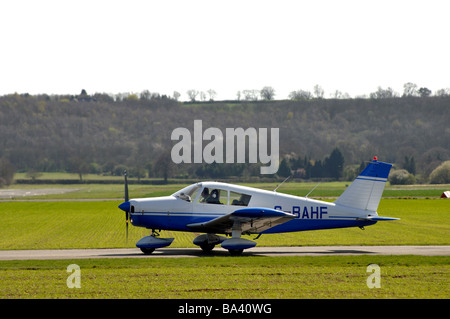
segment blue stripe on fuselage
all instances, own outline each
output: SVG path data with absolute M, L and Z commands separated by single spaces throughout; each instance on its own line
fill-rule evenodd
M 223 216 L 223 214 L 210 214 L 208 213 L 204 214 L 180 213 L 170 213 L 168 216 L 167 212 L 163 212 L 159 213 L 152 212 L 150 213 L 137 213 L 132 215 L 132 225 L 139 227 L 144 227 L 150 229 L 160 229 L 176 231 L 193 231 L 185 225 L 187 224 L 204 222 L 212 220 L 218 217 Z
M 360 227 L 372 225 L 376 223 L 375 221 L 363 221 L 354 219 L 333 219 L 294 219 L 285 223 L 278 225 L 267 230 L 262 232 L 262 234 L 292 232 L 313 230 L 328 229 L 339 228 L 356 227 Z
M 161 229 L 175 231 L 193 231 L 185 225 L 187 224 L 204 222 L 209 221 L 223 215 L 224 214 L 203 214 L 181 213 L 171 213 L 167 216 L 167 212 L 162 213 L 137 213 L 132 215 L 132 225 L 139 227 L 145 227 L 149 229 Z M 360 227 L 372 225 L 376 223 L 376 221 L 369 221 L 357 220 L 353 217 L 341 217 L 335 216 L 338 218 L 316 219 L 294 219 L 266 230 L 262 232 L 263 234 L 276 233 L 292 232 L 312 230 L 327 229 L 353 227 Z

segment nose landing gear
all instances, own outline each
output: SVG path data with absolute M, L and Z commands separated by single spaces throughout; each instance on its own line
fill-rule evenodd
M 160 248 L 168 246 L 173 242 L 174 238 L 160 238 L 158 233 L 157 233 L 153 228 L 151 236 L 146 236 L 139 240 L 136 244 L 137 247 L 145 254 L 149 254 L 153 253 L 156 248 Z

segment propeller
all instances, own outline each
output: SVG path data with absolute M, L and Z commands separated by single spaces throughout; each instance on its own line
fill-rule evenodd
M 131 205 L 129 201 L 128 186 L 127 176 L 127 172 L 125 169 L 124 172 L 125 186 L 124 193 L 125 197 L 125 201 L 118 206 L 119 208 L 125 212 L 126 226 L 126 234 L 127 244 L 128 242 L 128 227 L 130 216 L 130 211 Z
M 124 170 L 124 174 L 125 184 L 124 189 L 125 203 L 128 203 L 129 201 L 128 185 L 127 178 L 127 172 L 128 171 Z M 126 226 L 126 238 L 128 244 L 128 232 L 129 216 L 130 210 L 128 204 L 128 209 L 125 210 Z

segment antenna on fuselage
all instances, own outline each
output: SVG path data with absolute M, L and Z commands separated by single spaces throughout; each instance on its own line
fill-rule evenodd
M 304 197 L 306 198 L 321 184 L 319 183 Z
M 290 178 L 293 176 L 291 175 L 289 176 L 280 183 L 273 191 L 276 192 L 278 188 Z

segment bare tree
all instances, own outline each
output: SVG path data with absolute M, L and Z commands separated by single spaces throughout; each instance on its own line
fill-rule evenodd
M 404 88 L 403 95 L 404 96 L 417 96 L 418 92 L 417 89 L 417 85 L 413 83 L 409 82 L 407 83 L 405 83 L 403 87 Z
M 273 100 L 273 99 L 275 95 L 275 89 L 271 87 L 267 86 L 266 86 L 262 88 L 260 92 L 260 95 L 263 100 L 267 100 L 268 101 Z
M 324 91 L 322 87 L 318 84 L 314 86 L 314 94 L 316 98 L 321 99 L 322 99 L 324 95 Z
M 443 97 L 450 96 L 450 88 L 442 88 L 444 89 L 440 89 L 435 92 L 435 96 L 439 96 Z
M 207 92 L 209 95 L 209 99 L 210 101 L 214 101 L 214 99 L 216 95 L 217 94 L 215 90 L 211 89 L 210 88 Z
M 145 90 L 141 92 L 140 95 L 140 99 L 143 100 L 150 100 L 152 96 L 152 95 L 149 90 Z
M 391 98 L 398 97 L 398 93 L 394 91 L 391 87 L 389 87 L 386 89 L 384 89 L 380 87 L 379 86 L 376 92 L 374 92 L 370 93 L 370 98 L 374 99 Z
M 188 96 L 191 101 L 191 102 L 195 102 L 196 100 L 196 98 L 199 93 L 199 91 L 191 89 L 192 90 L 188 90 L 187 93 Z
M 302 90 L 296 90 L 298 91 L 293 91 L 289 94 L 289 98 L 293 100 L 308 100 L 312 98 L 312 95 L 310 91 Z
M 331 98 L 338 99 L 349 99 L 351 98 L 349 94 L 346 92 L 344 93 L 339 90 L 335 90 L 335 92 L 331 94 L 330 95 Z
M 173 93 L 173 97 L 177 102 L 180 97 L 181 95 L 179 92 L 175 91 Z
M 247 101 L 257 101 L 258 99 L 259 91 L 257 90 L 243 90 L 242 93 L 244 95 L 244 99 Z
M 335 92 L 329 95 L 333 98 L 338 99 L 342 98 L 342 92 L 338 90 L 335 90 Z

